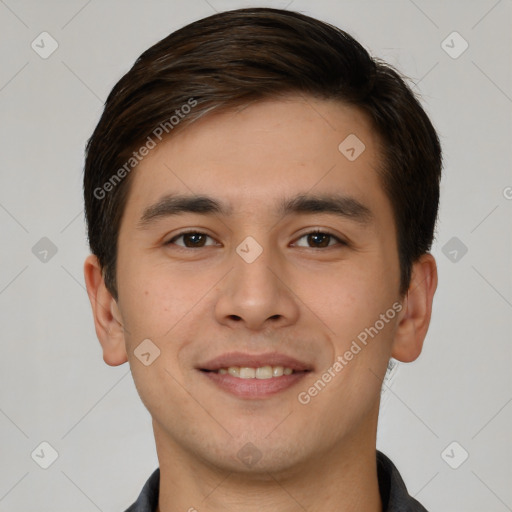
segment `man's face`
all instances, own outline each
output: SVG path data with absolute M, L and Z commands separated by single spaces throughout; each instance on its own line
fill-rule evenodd
M 381 161 L 376 134 L 364 116 L 356 109 L 330 101 L 293 97 L 286 101 L 262 101 L 237 112 L 212 115 L 184 129 L 154 149 L 136 168 L 119 234 L 117 272 L 119 317 L 125 327 L 126 350 L 138 392 L 153 418 L 157 444 L 228 470 L 283 470 L 308 461 L 320 460 L 365 441 L 374 442 L 380 387 L 392 349 L 393 337 L 400 316 L 388 312 L 397 301 L 400 277 L 394 218 L 376 171 Z M 173 215 L 149 208 L 168 196 L 207 196 L 230 210 L 224 213 L 178 212 Z M 280 207 L 299 195 L 347 199 L 338 203 L 338 212 L 291 208 L 285 213 Z M 147 338 L 150 357 L 157 346 L 161 354 L 147 367 L 133 352 Z M 339 145 L 352 133 L 366 146 L 362 154 L 351 137 L 339 150 Z M 258 368 L 257 375 L 270 378 L 255 378 L 251 370 L 219 370 L 228 366 Z M 357 337 L 368 328 L 374 329 L 364 345 Z M 296 368 L 293 374 L 280 376 L 279 366 Z M 339 355 L 345 363 L 333 369 Z M 307 391 L 318 381 L 316 393 Z M 352 348 L 352 359 L 343 355 Z M 323 376 L 331 368 L 330 378 Z

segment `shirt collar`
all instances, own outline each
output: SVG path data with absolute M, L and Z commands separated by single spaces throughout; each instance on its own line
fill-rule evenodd
M 383 512 L 428 512 L 419 502 L 409 495 L 404 482 L 397 468 L 389 458 L 381 452 L 377 450 L 377 469 L 378 473 L 379 489 L 383 506 Z

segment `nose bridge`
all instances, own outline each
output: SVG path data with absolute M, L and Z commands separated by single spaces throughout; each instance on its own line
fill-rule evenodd
M 270 304 L 278 293 L 280 288 L 276 274 L 276 270 L 272 271 L 272 267 L 277 267 L 277 261 L 268 242 L 261 244 L 253 237 L 248 237 L 237 246 L 234 256 L 232 278 L 233 291 L 243 303 L 252 304 L 256 305 L 260 302 L 261 306 Z M 258 239 L 262 240 L 261 235 Z
M 297 306 L 287 288 L 283 283 L 280 277 L 280 258 L 275 254 L 276 249 L 270 247 L 270 237 L 264 233 L 251 237 L 246 237 L 235 249 L 232 256 L 232 269 L 224 283 L 216 305 L 216 314 L 220 322 L 235 321 L 243 321 L 248 328 L 254 329 L 263 328 L 273 321 L 280 320 L 283 324 L 294 320 L 297 314 Z

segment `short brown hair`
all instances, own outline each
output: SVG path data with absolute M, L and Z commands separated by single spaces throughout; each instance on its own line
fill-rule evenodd
M 118 233 L 131 181 L 129 161 L 136 167 L 133 151 L 142 145 L 162 125 L 169 136 L 213 110 L 221 111 L 252 102 L 294 93 L 306 94 L 322 99 L 333 99 L 357 107 L 368 116 L 381 141 L 382 163 L 379 172 L 383 188 L 391 203 L 395 219 L 401 276 L 400 293 L 404 295 L 410 285 L 412 263 L 431 248 L 438 210 L 441 169 L 441 147 L 435 130 L 416 97 L 397 71 L 387 64 L 374 58 L 351 36 L 337 27 L 296 12 L 269 8 L 250 8 L 223 12 L 194 22 L 174 32 L 144 52 L 115 86 L 107 98 L 102 116 L 87 144 L 84 174 L 84 199 L 90 249 L 99 259 L 107 287 L 117 301 L 116 264 Z M 181 110 L 186 104 L 195 107 Z

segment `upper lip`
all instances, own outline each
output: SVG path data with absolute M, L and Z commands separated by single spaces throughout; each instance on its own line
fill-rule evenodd
M 274 352 L 255 354 L 251 354 L 240 352 L 229 352 L 216 357 L 198 366 L 199 369 L 212 371 L 232 367 L 249 367 L 256 368 L 266 366 L 281 366 L 290 368 L 296 371 L 308 371 L 312 370 L 312 366 L 295 358 L 282 354 Z

